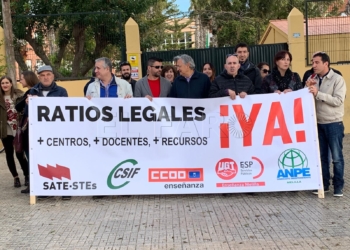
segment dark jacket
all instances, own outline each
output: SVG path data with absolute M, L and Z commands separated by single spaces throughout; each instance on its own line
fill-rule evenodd
M 7 137 L 7 111 L 4 98 L 1 98 L 0 101 L 0 138 L 3 138 Z M 14 94 L 12 98 L 13 102 L 16 103 L 16 99 L 19 97 L 23 95 L 23 91 L 19 90 L 20 89 L 15 89 L 14 92 Z
M 212 83 L 209 96 L 210 98 L 215 97 L 221 97 L 228 96 L 228 92 L 227 89 L 230 89 L 234 91 L 238 94 L 242 92 L 246 92 L 248 94 L 254 94 L 254 85 L 253 85 L 251 80 L 246 76 L 242 74 L 237 74 L 234 78 L 233 76 L 228 74 L 226 70 L 224 70 L 220 75 L 216 77 Z
M 261 92 L 262 79 L 260 71 L 252 62 L 248 61 L 246 61 L 241 67 L 239 71 L 239 73 L 242 73 L 248 77 L 252 82 L 254 86 L 254 93 L 256 94 L 260 94 Z
M 28 89 L 24 94 L 23 96 L 17 98 L 15 108 L 18 113 L 18 126 L 21 127 L 22 127 L 22 135 L 23 133 L 22 140 L 23 150 L 26 151 L 30 150 L 29 149 L 29 131 L 28 126 L 25 125 L 25 121 L 27 117 L 27 114 L 25 113 L 26 101 L 30 89 Z
M 262 93 L 273 93 L 278 90 L 282 92 L 287 89 L 291 89 L 293 91 L 298 90 L 303 88 L 301 80 L 299 75 L 295 72 L 293 72 L 289 69 L 286 71 L 285 76 L 282 77 L 278 69 L 277 68 L 273 68 L 271 74 L 267 75 L 263 80 L 262 89 Z
M 308 79 L 314 72 L 313 68 L 309 69 L 311 70 L 307 70 L 304 74 L 302 83 L 303 85 L 304 88 L 306 83 L 306 82 Z M 335 69 L 331 68 L 334 72 L 341 76 L 342 76 L 341 72 Z
M 191 98 L 195 99 L 202 98 L 208 98 L 211 84 L 210 80 L 208 76 L 200 72 L 196 71 L 194 71 L 194 73 L 191 78 L 189 82 L 187 82 L 186 78 L 183 76 L 178 76 L 174 81 L 169 94 L 169 97 L 178 98 Z
M 47 97 L 68 97 L 68 94 L 65 88 L 58 86 L 54 81 L 53 83 L 55 86 L 51 89 L 47 95 Z M 42 93 L 42 91 L 40 83 L 38 83 L 30 89 L 29 94 L 32 95 L 43 96 Z
M 54 86 L 48 93 L 46 97 L 68 97 L 68 94 L 65 88 L 59 86 L 54 82 L 53 81 Z M 40 97 L 45 97 L 42 95 L 42 91 L 40 83 L 38 83 L 30 89 L 28 94 L 32 95 L 36 95 Z M 28 105 L 26 105 L 25 108 L 24 115 L 28 116 Z
M 130 82 L 132 89 L 133 93 L 135 93 L 135 89 L 136 83 L 137 81 L 135 79 L 131 78 L 130 81 Z
M 91 77 L 91 78 L 86 84 L 84 87 L 84 96 L 86 96 L 86 94 L 89 84 L 95 81 L 95 77 Z

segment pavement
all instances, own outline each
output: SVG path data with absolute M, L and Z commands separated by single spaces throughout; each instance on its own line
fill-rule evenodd
M 212 250 L 223 249 L 350 249 L 350 196 L 348 164 L 350 160 L 350 134 L 344 138 L 345 172 L 345 188 L 343 197 L 332 197 L 332 191 L 326 194 L 325 199 L 319 199 L 309 191 L 244 194 L 232 194 L 226 197 L 219 195 L 171 195 L 119 197 L 113 196 L 94 201 L 91 197 L 74 197 L 69 201 L 63 201 L 60 196 L 40 201 L 35 205 L 29 205 L 29 196 L 20 193 L 21 188 L 14 188 L 12 178 L 5 162 L 5 153 L 0 153 L 0 249 L 121 249 L 125 250 L 134 249 L 140 250 L 147 249 L 208 249 Z

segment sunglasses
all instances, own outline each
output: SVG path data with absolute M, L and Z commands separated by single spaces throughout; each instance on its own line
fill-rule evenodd
M 231 56 L 239 57 L 238 56 L 238 54 L 234 53 L 236 54 L 227 54 L 226 57 L 227 58 Z
M 266 74 L 267 73 L 271 73 L 271 71 L 266 69 L 263 69 L 262 72 Z
M 149 67 L 153 67 L 157 69 L 163 69 L 163 66 L 151 66 Z

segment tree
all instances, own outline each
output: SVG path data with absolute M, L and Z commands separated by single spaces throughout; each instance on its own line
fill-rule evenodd
M 14 85 L 16 86 L 16 77 L 15 58 L 13 46 L 13 38 L 11 14 L 10 5 L 10 1 L 8 0 L 2 0 L 2 16 L 4 29 L 5 37 L 6 60 L 7 68 L 6 66 L 7 71 L 7 75 L 14 81 Z
M 179 11 L 175 4 L 175 0 L 158 0 L 156 4 L 152 5 L 148 10 L 135 16 L 135 20 L 139 25 L 141 41 L 141 51 L 154 50 L 159 50 L 165 39 L 167 38 L 168 34 L 165 30 L 170 30 L 174 31 L 173 27 L 169 24 L 168 20 L 178 16 L 179 15 Z
M 239 42 L 245 42 L 249 44 L 254 44 L 258 43 L 262 34 L 271 19 L 286 19 L 291 10 L 295 7 L 303 12 L 305 9 L 305 0 L 269 0 L 267 5 L 266 0 L 191 0 L 191 10 L 196 22 L 198 33 L 196 37 L 196 44 L 199 48 L 204 47 L 204 36 L 205 30 L 211 31 L 213 35 L 212 46 L 233 46 Z M 308 6 L 309 17 L 338 15 L 339 7 L 343 4 L 343 0 L 327 0 L 320 2 L 309 3 Z
M 64 72 L 71 71 L 70 76 L 76 77 L 83 76 L 93 67 L 95 59 L 102 56 L 107 56 L 113 59 L 120 58 L 119 48 L 123 46 L 124 41 L 123 30 L 124 23 L 127 17 L 134 16 L 144 12 L 159 1 L 155 0 L 145 0 L 141 1 L 111 0 L 107 2 L 100 0 L 92 1 L 78 0 L 74 1 L 68 0 L 53 1 L 41 0 L 32 1 L 30 0 L 16 0 L 11 5 L 11 10 L 15 15 L 13 21 L 15 39 L 16 59 L 23 71 L 26 69 L 25 64 L 21 56 L 23 47 L 23 40 L 31 45 L 36 54 L 42 59 L 43 63 L 52 66 L 56 77 L 62 77 Z M 90 14 L 80 14 L 87 11 Z

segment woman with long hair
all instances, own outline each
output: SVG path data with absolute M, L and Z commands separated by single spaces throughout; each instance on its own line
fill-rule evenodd
M 14 139 L 17 129 L 17 112 L 15 108 L 15 101 L 19 96 L 24 95 L 22 91 L 13 87 L 13 83 L 11 77 L 4 76 L 0 78 L 1 89 L 0 94 L 0 133 L 1 139 L 5 149 L 6 159 L 8 167 L 14 179 L 14 187 L 21 187 L 21 183 L 16 169 L 16 165 L 14 159 L 14 148 L 13 143 Z M 23 171 L 25 179 L 25 185 L 29 185 L 29 176 L 28 163 L 23 153 L 15 153 L 18 160 Z
M 203 64 L 202 69 L 202 73 L 206 74 L 210 79 L 210 83 L 211 82 L 215 79 L 216 75 L 216 71 L 212 63 L 208 62 L 207 62 Z
M 23 88 L 28 88 L 28 89 L 24 94 L 24 95 L 16 100 L 16 105 L 15 107 L 18 113 L 21 118 L 18 119 L 19 125 L 21 126 L 23 134 L 22 139 L 23 150 L 27 158 L 27 159 L 29 163 L 29 137 L 28 116 L 28 112 L 25 112 L 26 105 L 26 101 L 28 97 L 28 94 L 30 90 L 35 84 L 39 83 L 39 80 L 35 73 L 31 71 L 25 71 L 21 73 L 20 84 L 21 82 Z M 30 189 L 29 184 L 26 189 L 22 190 L 21 193 L 29 193 Z M 28 167 L 29 169 L 29 165 L 28 163 Z
M 290 71 L 290 65 L 292 61 L 292 56 L 290 52 L 284 50 L 279 52 L 275 55 L 274 62 L 274 67 L 271 72 L 272 73 L 268 75 L 263 79 L 262 86 L 262 93 L 285 93 L 301 89 L 303 88 L 301 79 L 298 73 Z

